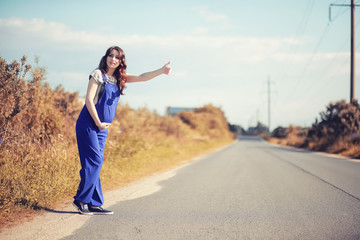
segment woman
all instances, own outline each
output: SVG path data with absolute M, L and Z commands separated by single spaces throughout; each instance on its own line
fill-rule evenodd
M 99 173 L 103 162 L 105 142 L 108 134 L 107 130 L 114 118 L 120 95 L 122 95 L 126 83 L 147 81 L 162 74 L 169 74 L 171 70 L 170 61 L 160 69 L 138 75 L 126 74 L 126 67 L 125 55 L 123 51 L 120 47 L 114 46 L 108 49 L 100 62 L 98 69 L 94 70 L 89 77 L 89 81 L 86 95 L 85 104 L 80 114 L 76 124 L 76 131 L 78 147 L 81 165 L 80 175 L 81 179 L 73 204 L 80 213 L 89 215 L 98 214 L 112 214 L 114 213 L 101 207 L 104 203 Z

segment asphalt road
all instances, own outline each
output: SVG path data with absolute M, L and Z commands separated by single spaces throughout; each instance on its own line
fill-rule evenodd
M 172 177 L 161 182 L 158 191 L 138 198 L 122 201 L 110 207 L 116 214 L 109 216 L 91 216 L 82 227 L 63 239 L 122 239 L 126 240 L 139 239 L 169 240 L 176 239 L 323 239 L 360 239 L 360 161 L 346 159 L 305 151 L 271 145 L 257 138 L 244 137 L 228 147 L 178 169 Z

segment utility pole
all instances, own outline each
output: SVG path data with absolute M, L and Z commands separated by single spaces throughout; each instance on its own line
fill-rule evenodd
M 271 129 L 270 131 L 271 127 L 270 129 L 271 119 L 271 86 L 270 75 L 268 78 L 268 131 L 270 134 Z
M 351 57 L 350 76 L 350 103 L 354 101 L 355 101 L 355 78 L 356 74 L 355 73 L 355 6 L 360 6 L 355 4 L 355 0 L 350 0 L 352 4 L 330 4 L 329 9 L 329 19 L 331 22 L 331 7 L 334 6 L 343 6 L 350 7 L 351 9 L 351 54 L 350 59 Z
M 354 100 L 355 102 L 355 0 L 351 0 L 351 70 L 350 77 L 351 81 L 350 86 L 350 102 L 351 104 Z

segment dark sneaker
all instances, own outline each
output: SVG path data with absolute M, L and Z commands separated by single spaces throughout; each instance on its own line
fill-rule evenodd
M 109 210 L 107 210 L 101 207 L 101 206 L 99 207 L 89 207 L 89 211 L 93 213 L 94 214 L 110 215 L 114 214 L 114 212 Z
M 90 210 L 89 212 L 88 206 L 87 204 L 83 204 L 76 200 L 73 201 L 73 205 L 81 214 L 88 215 L 93 215 L 93 214 Z

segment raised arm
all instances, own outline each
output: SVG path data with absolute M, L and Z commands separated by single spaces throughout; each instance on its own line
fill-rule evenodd
M 153 71 L 142 73 L 144 74 L 137 75 L 131 74 L 127 74 L 127 81 L 128 83 L 137 82 L 142 82 L 147 81 L 156 77 L 162 74 L 164 74 L 169 75 L 171 71 L 171 67 L 170 66 L 171 62 L 169 61 L 168 63 L 163 66 L 163 67 Z

